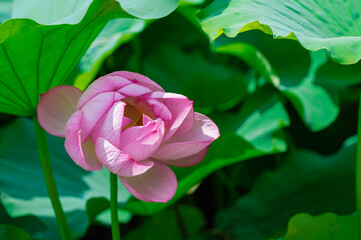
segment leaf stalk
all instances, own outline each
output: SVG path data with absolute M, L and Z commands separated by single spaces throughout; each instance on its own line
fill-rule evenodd
M 118 185 L 118 176 L 115 174 L 111 172 L 110 173 L 110 200 L 111 218 L 111 222 L 112 236 L 113 240 L 120 240 L 120 233 L 118 215 L 118 199 L 117 201 L 118 194 L 117 192 L 118 188 L 117 183 Z
M 36 114 L 33 118 L 37 144 L 39 156 L 46 185 L 49 197 L 51 201 L 52 206 L 54 210 L 56 218 L 59 228 L 61 236 L 63 240 L 71 240 L 71 234 L 69 226 L 66 219 L 65 214 L 62 207 L 57 189 L 51 165 L 48 146 L 44 129 L 40 125 Z

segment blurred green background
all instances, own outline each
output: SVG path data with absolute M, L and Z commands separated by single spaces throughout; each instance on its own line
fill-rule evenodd
M 328 53 L 323 49 L 316 51 L 307 51 L 314 46 L 304 39 L 302 46 L 293 36 L 275 40 L 267 27 L 255 27 L 230 38 L 235 30 L 231 28 L 214 40 L 211 35 L 222 25 L 216 21 L 208 23 L 207 19 L 227 13 L 227 6 L 235 6 L 242 10 L 241 1 L 181 1 L 171 14 L 156 20 L 147 20 L 139 18 L 118 18 L 103 20 L 95 14 L 107 2 L 94 1 L 82 21 L 80 15 L 62 22 L 56 16 L 47 16 L 39 6 L 30 11 L 31 2 L 15 11 L 16 6 L 10 1 L 0 1 L 0 51 L 0 72 L 3 78 L 0 88 L 4 96 L 12 97 L 10 89 L 21 89 L 14 79 L 24 81 L 24 86 L 13 99 L 15 107 L 4 97 L 0 99 L 1 106 L 0 124 L 0 239 L 59 239 L 57 226 L 47 194 L 38 158 L 33 127 L 29 118 L 32 107 L 22 103 L 25 95 L 29 96 L 31 105 L 36 105 L 36 95 L 58 84 L 71 84 L 83 89 L 95 79 L 113 71 L 126 70 L 143 74 L 160 84 L 166 91 L 184 94 L 194 101 L 195 111 L 208 115 L 220 128 L 221 137 L 213 143 L 205 159 L 198 165 L 188 168 L 173 168 L 178 180 L 178 187 L 175 197 L 167 204 L 142 202 L 130 196 L 123 186 L 119 187 L 119 218 L 122 238 L 127 240 L 138 239 L 156 240 L 179 239 L 241 239 L 252 240 L 275 239 L 358 239 L 358 229 L 355 211 L 355 169 L 358 102 L 361 79 L 361 64 L 341 65 L 331 60 L 328 54 L 337 62 L 346 63 L 357 62 L 358 48 L 353 48 L 355 55 L 340 54 L 338 45 Z M 59 192 L 74 238 L 83 239 L 111 239 L 110 222 L 108 173 L 105 169 L 99 172 L 86 172 L 75 165 L 65 152 L 62 139 L 48 135 L 52 163 Z M 41 26 L 26 20 L 13 21 L 5 19 L 19 16 L 36 17 Z M 83 2 L 69 6 L 67 11 L 81 10 Z M 26 65 L 39 58 L 37 69 L 41 74 Z M 43 34 L 42 45 L 37 45 L 38 29 Z M 33 55 L 25 50 L 35 47 L 41 50 Z M 340 35 L 350 36 L 340 23 Z M 349 26 L 356 17 L 351 14 L 351 20 L 344 20 Z M 66 23 L 71 25 L 46 26 L 46 24 Z M 262 6 L 267 7 L 264 1 L 255 1 Z M 326 11 L 328 6 L 318 6 Z M 308 18 L 307 12 L 299 13 Z M 359 26 L 355 19 L 355 30 Z M 10 65 L 14 73 L 9 74 Z M 257 11 L 265 10 L 258 6 Z M 35 81 L 38 87 L 33 89 Z M 344 19 L 340 16 L 335 21 Z

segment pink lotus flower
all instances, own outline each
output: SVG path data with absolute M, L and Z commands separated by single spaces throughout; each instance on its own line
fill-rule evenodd
M 101 170 L 103 166 L 119 176 L 120 180 L 132 195 L 141 200 L 153 202 L 168 202 L 176 192 L 177 182 L 175 175 L 167 165 L 182 167 L 192 166 L 200 162 L 205 156 L 210 144 L 219 136 L 219 131 L 216 125 L 207 117 L 193 111 L 193 102 L 183 95 L 167 93 L 156 83 L 144 76 L 136 73 L 121 71 L 112 73 L 100 78 L 91 84 L 85 92 L 71 86 L 58 86 L 41 95 L 37 111 L 39 121 L 42 127 L 51 134 L 60 137 L 65 137 L 65 146 L 66 150 L 75 163 L 84 169 L 93 171 Z

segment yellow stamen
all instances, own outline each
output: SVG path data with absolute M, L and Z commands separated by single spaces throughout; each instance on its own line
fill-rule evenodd
M 131 121 L 123 130 L 132 126 L 136 125 L 140 118 L 140 114 L 134 106 L 130 104 L 126 104 L 125 108 L 124 109 L 124 116 L 130 119 Z

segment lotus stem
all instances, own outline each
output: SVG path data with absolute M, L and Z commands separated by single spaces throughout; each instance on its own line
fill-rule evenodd
M 34 116 L 33 119 L 39 156 L 46 185 L 49 197 L 51 201 L 52 206 L 54 210 L 58 226 L 59 226 L 60 233 L 63 240 L 70 240 L 71 236 L 70 229 L 65 216 L 59 197 L 51 165 L 45 131 L 40 125 L 37 116 Z
M 118 216 L 118 201 L 117 199 L 118 195 L 117 191 L 118 189 L 117 185 L 118 181 L 118 177 L 117 175 L 110 172 L 110 202 L 111 216 L 111 220 L 112 236 L 113 240 L 120 240 L 120 234 Z

